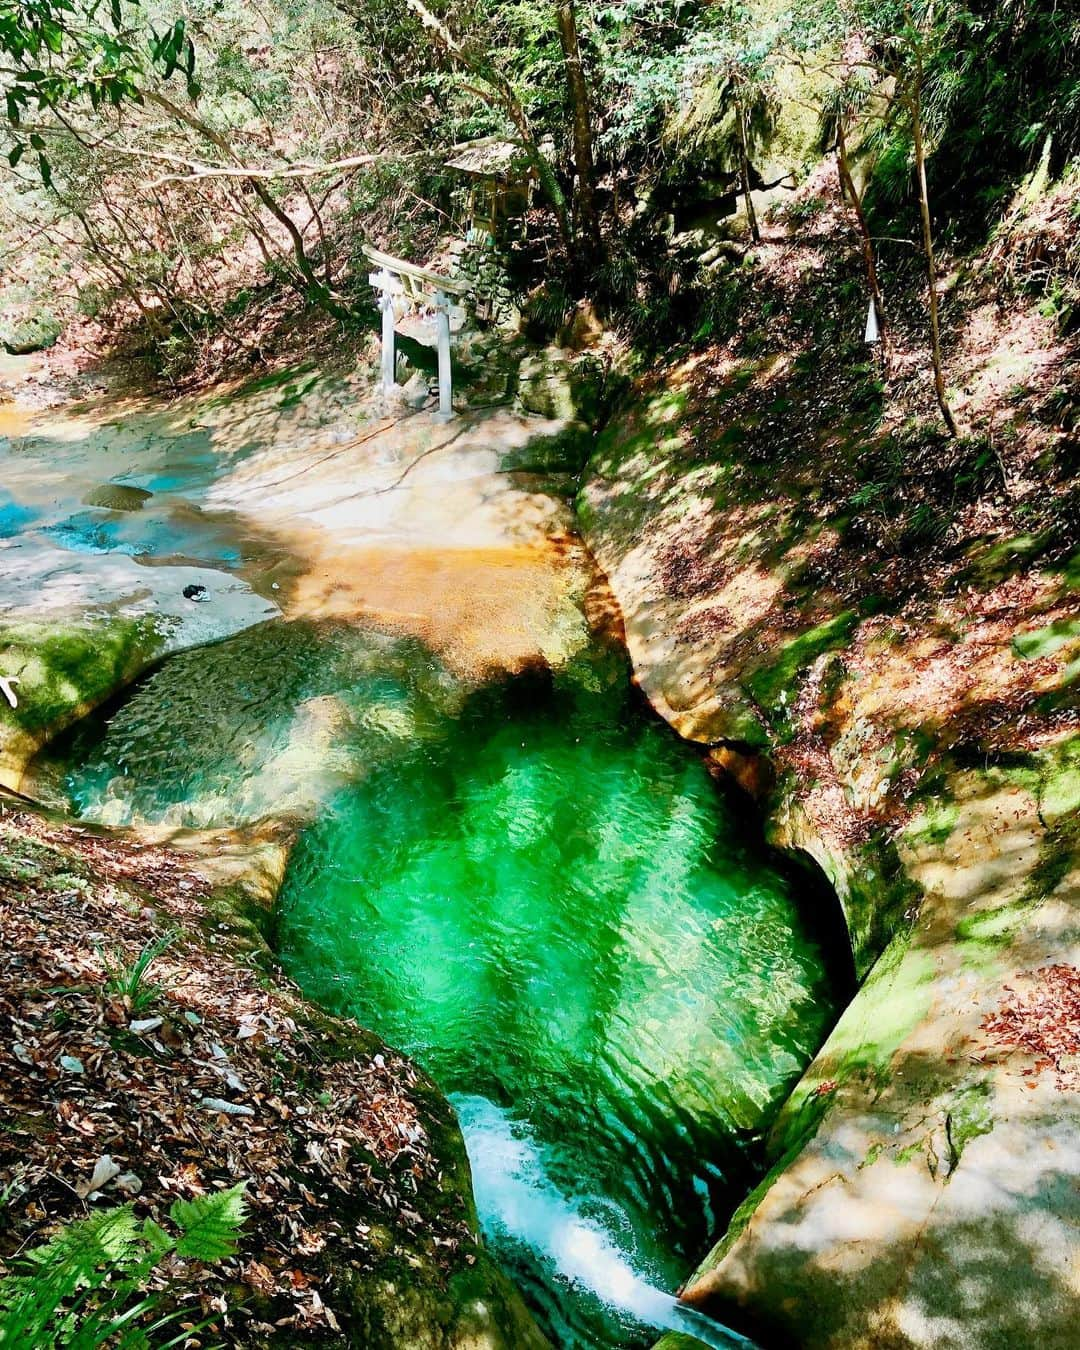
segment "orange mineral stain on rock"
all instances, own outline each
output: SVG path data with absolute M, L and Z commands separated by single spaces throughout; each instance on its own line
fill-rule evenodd
M 328 535 L 320 548 L 307 551 L 307 568 L 296 578 L 287 603 L 287 617 L 330 618 L 360 618 L 425 641 L 459 674 L 477 678 L 498 671 L 513 672 L 552 659 L 551 640 L 583 620 L 571 593 L 581 589 L 582 565 L 575 548 L 533 546 L 466 549 L 382 547 L 341 550 Z
M 30 422 L 30 416 L 26 411 L 12 404 L 0 403 L 0 439 L 12 439 L 24 435 L 28 429 Z

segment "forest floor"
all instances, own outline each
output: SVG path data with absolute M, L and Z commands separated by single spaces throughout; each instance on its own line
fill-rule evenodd
M 413 1066 L 352 1024 L 323 1017 L 299 999 L 236 904 L 176 853 L 33 814 L 0 800 L 0 1173 L 5 1179 L 0 1237 L 0 1274 L 15 1255 L 45 1240 L 59 1224 L 123 1202 L 163 1222 L 173 1202 L 244 1182 L 248 1212 L 237 1255 L 211 1268 L 170 1258 L 152 1279 L 183 1312 L 182 1326 L 211 1322 L 207 1334 L 236 1343 L 341 1341 L 350 1320 L 344 1288 L 351 1276 L 373 1271 L 391 1250 L 448 1269 L 476 1259 L 461 1182 L 442 1179 L 447 1108 Z M 130 981 L 140 953 L 159 952 L 136 987 Z

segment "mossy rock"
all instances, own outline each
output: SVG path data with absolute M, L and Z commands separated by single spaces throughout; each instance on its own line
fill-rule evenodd
M 393 1350 L 406 1345 L 415 1350 L 549 1350 L 549 1344 L 529 1314 L 519 1294 L 479 1245 L 462 1254 L 473 1262 L 445 1275 L 437 1271 L 434 1263 L 414 1255 L 402 1262 L 400 1279 L 388 1278 L 382 1262 L 374 1273 L 352 1273 L 344 1280 L 346 1319 L 351 1342 L 378 1350 Z
M 557 347 L 550 347 L 523 359 L 518 376 L 518 404 L 524 412 L 569 422 L 582 421 L 591 425 L 597 421 L 603 393 L 603 370 L 600 362 L 587 354 L 573 357 Z
M 85 505 L 117 511 L 133 512 L 141 510 L 145 502 L 153 495 L 150 491 L 131 485 L 116 483 L 104 483 L 90 490 L 82 499 Z
M 579 475 L 587 459 L 593 443 L 592 430 L 585 423 L 574 420 L 550 434 L 532 437 L 522 445 L 509 448 L 500 455 L 500 470 L 532 473 L 566 473 Z
M 0 329 L 0 343 L 6 352 L 13 355 L 25 355 L 50 348 L 57 342 L 63 327 L 51 314 L 39 314 L 25 319 L 4 324 Z
M 128 618 L 117 616 L 105 622 L 30 620 L 0 625 L 0 670 L 17 679 L 17 708 L 0 699 L 0 773 L 16 787 L 27 759 L 53 736 L 94 707 L 161 654 L 165 642 L 153 617 Z

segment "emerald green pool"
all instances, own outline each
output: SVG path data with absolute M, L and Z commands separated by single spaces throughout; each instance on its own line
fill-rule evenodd
M 479 1205 L 490 1242 L 530 1295 L 558 1344 L 568 1346 L 649 1344 L 638 1319 L 649 1317 L 645 1288 L 675 1291 L 754 1178 L 758 1134 L 829 1028 L 837 1007 L 821 945 L 790 886 L 749 844 L 700 758 L 645 711 L 621 674 L 613 685 L 591 691 L 525 680 L 477 700 L 436 739 L 345 790 L 298 844 L 281 895 L 278 945 L 287 968 L 310 996 L 361 1021 L 418 1059 L 455 1100 L 470 1148 Z
M 463 1123 L 486 1237 L 560 1347 L 645 1347 L 673 1320 L 671 1296 L 759 1175 L 761 1134 L 835 1018 L 839 993 L 825 951 L 822 919 L 796 883 L 776 870 L 710 776 L 699 752 L 681 742 L 643 706 L 620 659 L 603 652 L 565 678 L 531 674 L 479 691 L 456 688 L 417 644 L 296 625 L 273 625 L 168 663 L 78 748 L 67 747 L 67 792 L 87 817 L 214 824 L 265 813 L 276 798 L 308 803 L 309 818 L 291 858 L 278 909 L 277 942 L 282 962 L 311 998 L 357 1019 L 418 1060 L 453 1099 Z M 291 746 L 310 743 L 311 710 L 332 707 L 317 725 L 333 739 L 333 773 L 327 778 L 325 749 L 299 760 Z

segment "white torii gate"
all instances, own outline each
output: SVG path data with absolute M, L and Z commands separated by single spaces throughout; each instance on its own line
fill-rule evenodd
M 451 297 L 463 297 L 472 290 L 472 283 L 461 279 L 455 279 L 394 257 L 370 246 L 363 246 L 364 257 L 377 269 L 369 275 L 370 284 L 379 292 L 379 306 L 382 316 L 381 386 L 385 394 L 392 393 L 396 383 L 395 323 L 394 300 L 403 294 L 411 303 L 433 303 L 436 316 L 436 341 L 438 356 L 439 406 L 438 417 L 445 421 L 453 417 L 450 336 Z

